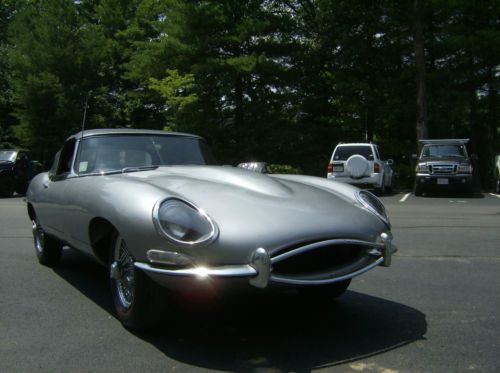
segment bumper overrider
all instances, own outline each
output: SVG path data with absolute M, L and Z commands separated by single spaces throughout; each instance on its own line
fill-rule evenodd
M 180 253 L 152 250 L 148 252 L 149 263 L 135 261 L 134 266 L 154 276 L 182 276 L 196 278 L 248 278 L 250 284 L 259 288 L 265 288 L 271 283 L 278 283 L 292 285 L 321 285 L 333 283 L 349 279 L 359 275 L 379 265 L 387 267 L 391 265 L 392 255 L 397 251 L 397 247 L 392 243 L 393 237 L 391 233 L 387 232 L 380 235 L 376 242 L 370 242 L 353 239 L 337 239 L 315 242 L 276 253 L 271 256 L 265 248 L 257 248 L 252 254 L 249 263 L 238 265 L 229 265 L 212 267 L 196 266 Z M 348 254 L 349 259 L 326 268 L 324 267 L 319 270 L 306 273 L 300 271 L 301 256 L 309 256 L 307 260 L 311 266 L 311 257 L 315 252 L 328 250 L 333 253 L 336 248 L 343 251 L 343 258 Z M 157 263 L 167 263 L 182 265 L 182 268 L 175 268 L 171 265 L 167 268 Z M 349 254 L 349 248 L 356 250 L 354 255 Z M 290 265 L 293 261 L 293 270 Z M 313 262 L 318 259 L 313 257 Z

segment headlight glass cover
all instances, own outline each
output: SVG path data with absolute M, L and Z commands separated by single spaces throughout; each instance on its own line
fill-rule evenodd
M 472 173 L 473 169 L 471 165 L 466 163 L 463 163 L 458 166 L 458 172 L 461 173 Z
M 358 201 L 361 205 L 379 218 L 390 228 L 391 226 L 390 221 L 387 215 L 386 210 L 382 202 L 372 193 L 365 190 L 361 190 L 356 193 L 356 197 Z
M 188 246 L 188 247 L 205 245 L 216 239 L 218 234 L 218 229 L 216 225 L 208 215 L 203 210 L 188 202 L 177 198 L 169 198 L 156 204 L 153 211 L 153 220 L 159 234 L 165 237 L 177 246 Z
M 428 163 L 419 163 L 416 168 L 416 172 L 424 174 L 429 173 L 429 168 L 427 164 Z

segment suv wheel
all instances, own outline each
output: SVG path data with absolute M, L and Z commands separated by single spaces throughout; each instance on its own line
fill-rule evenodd
M 380 187 L 375 188 L 376 193 L 381 196 L 385 195 L 386 194 L 386 190 L 385 179 L 383 179 Z
M 7 175 L 5 176 L 0 176 L 0 197 L 12 197 L 15 191 L 15 180 L 13 176 Z
M 417 196 L 421 196 L 423 192 L 422 187 L 421 187 L 416 184 L 415 183 L 414 190 L 414 195 Z

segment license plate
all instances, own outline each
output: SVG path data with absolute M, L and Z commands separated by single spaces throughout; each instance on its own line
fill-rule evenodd
M 344 169 L 343 165 L 333 165 L 333 171 L 336 172 L 343 172 L 344 170 Z
M 449 180 L 446 178 L 438 178 L 437 180 L 437 184 L 442 185 L 447 185 L 449 184 Z

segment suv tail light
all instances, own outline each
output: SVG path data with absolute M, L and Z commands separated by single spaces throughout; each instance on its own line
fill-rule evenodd
M 380 165 L 378 163 L 374 163 L 374 173 L 380 173 Z
M 327 170 L 328 173 L 333 173 L 333 164 L 331 161 L 328 165 Z

